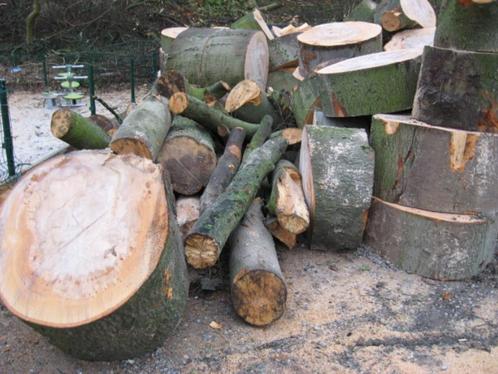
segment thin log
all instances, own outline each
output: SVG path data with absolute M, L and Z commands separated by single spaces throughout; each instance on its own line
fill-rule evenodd
M 270 116 L 266 116 L 268 117 L 264 117 L 258 129 L 247 145 L 243 156 L 242 163 L 246 162 L 252 152 L 253 152 L 258 148 L 263 145 L 268 138 L 272 132 L 272 128 L 273 122 Z
M 389 32 L 396 32 L 404 29 L 417 28 L 427 28 L 436 26 L 436 15 L 432 6 L 428 0 L 383 0 L 376 9 L 374 16 L 374 21 L 382 25 L 383 29 Z

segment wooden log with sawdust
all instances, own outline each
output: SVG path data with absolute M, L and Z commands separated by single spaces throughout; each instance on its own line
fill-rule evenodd
M 230 259 L 230 281 L 232 302 L 235 311 L 245 322 L 257 326 L 265 326 L 279 319 L 284 314 L 287 297 L 287 287 L 279 263 L 273 239 L 263 222 L 264 218 L 261 211 L 262 203 L 260 199 L 255 199 L 245 215 L 241 223 L 233 233 L 230 239 L 231 252 Z
M 368 144 L 368 140 L 365 130 L 345 128 L 317 126 L 304 127 L 300 156 L 299 167 L 303 182 L 304 195 L 310 212 L 311 220 L 308 236 L 311 248 L 327 250 L 355 249 L 361 244 L 372 195 L 374 172 L 374 153 Z
M 389 32 L 396 32 L 405 29 L 436 27 L 436 15 L 432 6 L 428 0 L 383 0 L 377 7 L 374 16 L 374 22 L 381 24 L 383 29 Z
M 36 167 L 20 180 L 4 204 L 1 221 L 0 294 L 3 303 L 13 314 L 29 324 L 65 352 L 85 360 L 117 360 L 128 359 L 155 350 L 178 325 L 185 309 L 188 292 L 188 282 L 182 243 L 174 213 L 173 192 L 169 189 L 165 190 L 161 169 L 149 160 L 133 155 L 115 155 L 108 151 L 79 151 L 53 158 Z
M 426 46 L 424 52 L 420 76 L 415 96 L 412 115 L 419 120 L 437 126 L 457 128 L 462 130 L 498 133 L 498 78 L 497 80 L 498 53 L 483 53 L 452 50 Z
M 431 28 L 411 29 L 400 32 L 393 35 L 389 42 L 384 45 L 384 51 L 391 51 L 401 49 L 409 49 L 414 48 L 423 49 L 427 45 L 431 46 L 433 45 L 436 29 L 437 28 L 433 27 Z
M 439 280 L 458 280 L 467 279 L 479 274 L 494 257 L 497 233 L 497 224 L 492 220 L 475 215 L 453 214 L 438 213 L 390 203 L 374 198 L 371 206 L 366 234 L 366 243 L 382 256 L 387 259 L 406 272 L 413 273 L 426 277 Z
M 259 9 L 255 9 L 248 13 L 230 25 L 230 29 L 238 29 L 253 30 L 262 31 L 269 40 L 273 40 L 275 37 L 271 30 L 269 28 L 263 16 L 263 15 Z
M 200 200 L 198 196 L 189 196 L 191 197 L 180 196 L 176 201 L 176 217 L 179 228 L 183 239 L 187 236 L 193 226 L 198 219 L 200 214 Z

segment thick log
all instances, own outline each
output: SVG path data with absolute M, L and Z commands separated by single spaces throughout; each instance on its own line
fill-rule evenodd
M 297 241 L 297 235 L 290 232 L 282 228 L 276 217 L 272 217 L 265 220 L 265 225 L 272 235 L 275 238 L 285 245 L 288 249 L 292 249 L 296 247 Z
M 301 33 L 296 32 L 279 37 L 274 39 L 269 42 L 269 50 L 270 72 L 292 67 L 297 67 L 299 63 L 299 44 L 297 38 Z
M 402 49 L 409 49 L 413 48 L 422 49 L 427 45 L 431 46 L 433 45 L 436 28 L 435 27 L 431 28 L 427 28 L 406 30 L 395 34 L 388 43 L 384 45 L 384 51 L 390 51 Z
M 374 23 L 374 16 L 377 5 L 373 0 L 362 0 L 359 4 L 354 7 L 351 12 L 345 17 L 345 21 L 358 21 L 369 22 Z
M 325 115 L 331 117 L 353 117 L 371 115 L 378 113 L 391 113 L 411 109 L 419 75 L 422 50 L 412 49 L 377 53 L 346 60 L 324 68 L 317 71 L 317 75 L 322 79 L 322 85 L 320 86 L 321 106 Z
M 279 113 L 268 98 L 265 91 L 260 88 L 256 82 L 249 80 L 245 80 L 238 83 L 230 92 L 226 99 L 225 106 L 225 110 L 241 120 L 252 123 L 260 123 L 265 115 L 268 115 L 272 117 L 275 126 L 281 125 L 282 119 Z
M 161 38 L 160 36 L 161 41 L 160 42 L 162 51 L 166 54 L 166 59 L 171 50 L 171 47 L 174 41 L 177 37 L 180 34 L 188 29 L 188 27 L 169 27 L 171 28 L 166 28 L 161 31 Z
M 263 222 L 264 217 L 261 211 L 262 200 L 256 199 L 248 210 L 239 226 L 233 233 L 230 240 L 231 249 L 230 262 L 230 281 L 232 302 L 235 312 L 247 323 L 257 326 L 265 326 L 279 319 L 284 314 L 287 297 L 287 290 L 284 278 L 279 263 L 273 239 Z
M 384 0 L 376 9 L 374 16 L 374 21 L 382 25 L 383 29 L 389 32 L 394 32 L 406 29 L 417 28 L 419 27 L 423 28 L 436 27 L 436 15 L 432 6 L 428 0 Z
M 300 155 L 300 171 L 302 176 L 304 194 L 310 212 L 311 222 L 308 234 L 311 247 L 320 250 L 330 250 L 355 249 L 361 244 L 372 194 L 374 171 L 374 154 L 368 143 L 366 132 L 360 129 L 312 126 L 305 126 L 303 133 L 303 139 Z
M 217 109 L 211 107 L 207 104 L 200 100 L 181 92 L 172 95 L 169 101 L 169 109 L 175 114 L 184 116 L 193 120 L 199 123 L 207 128 L 211 131 L 217 133 L 224 133 L 239 127 L 244 129 L 247 135 L 252 136 L 260 126 L 257 124 L 249 123 L 232 117 Z
M 230 25 L 230 29 L 236 29 L 255 30 L 262 31 L 269 40 L 273 40 L 275 37 L 271 30 L 269 28 L 262 14 L 259 9 L 255 9 L 248 13 Z
M 223 193 L 230 183 L 237 172 L 241 161 L 243 144 L 245 137 L 245 131 L 241 128 L 236 128 L 231 131 L 225 147 L 224 153 L 220 158 L 216 167 L 210 178 L 208 183 L 200 199 L 200 212 L 204 211 L 215 202 L 218 197 Z
M 107 133 L 93 121 L 84 117 L 79 114 L 68 109 L 58 109 L 52 114 L 51 125 L 51 133 L 57 138 L 78 149 L 102 149 L 107 147 L 111 139 Z
M 63 351 L 85 360 L 118 360 L 131 358 L 156 349 L 177 326 L 186 306 L 188 283 L 181 239 L 173 212 L 174 208 L 173 193 L 165 190 L 160 168 L 148 160 L 132 155 L 121 156 L 104 151 L 80 151 L 57 157 L 40 165 L 24 176 L 11 193 L 5 203 L 1 220 L 0 293 L 3 304 L 15 315 L 28 323 Z
M 441 6 L 438 18 L 438 25 L 436 33 L 434 45 L 437 47 L 478 52 L 489 52 L 498 53 L 498 33 L 496 32 L 498 15 L 498 2 L 493 0 L 485 0 L 477 1 L 469 0 L 465 1 L 459 0 L 445 0 Z
M 224 81 L 233 86 L 245 79 L 250 79 L 258 83 L 263 90 L 266 86 L 269 67 L 269 54 L 267 40 L 263 32 L 245 30 L 189 28 L 176 38 L 171 47 L 171 52 L 168 58 L 168 68 L 177 71 L 182 74 L 193 84 L 201 86 L 207 86 L 218 81 Z
M 262 181 L 273 169 L 287 147 L 287 141 L 281 136 L 268 141 L 262 146 L 252 153 L 248 159 L 240 169 L 224 193 L 220 195 L 216 202 L 204 211 L 186 239 L 185 244 L 185 252 L 188 263 L 195 268 L 206 268 L 215 265 L 223 248 L 232 232 L 237 226 L 256 196 Z
M 291 108 L 298 127 L 302 128 L 306 125 L 312 124 L 313 120 L 313 114 L 315 109 L 321 109 L 320 91 L 323 83 L 320 76 L 313 75 L 306 79 L 301 79 L 299 84 L 293 88 L 291 99 Z
M 269 212 L 276 217 L 281 227 L 289 232 L 297 235 L 303 233 L 308 229 L 310 222 L 309 211 L 304 197 L 301 176 L 296 166 L 290 162 L 282 159 L 277 165 L 273 173 L 272 180 L 272 190 L 266 206 Z
M 167 133 L 171 125 L 171 116 L 168 107 L 168 103 L 166 99 L 158 96 L 150 95 L 127 116 L 118 130 L 114 134 L 110 146 L 113 151 L 118 154 L 133 154 L 153 160 L 157 158 Z
M 176 201 L 176 217 L 179 228 L 183 239 L 187 236 L 193 226 L 198 219 L 200 215 L 200 199 L 196 196 L 188 197 L 180 196 Z
M 498 58 L 498 53 L 479 53 L 451 50 L 425 46 L 421 70 L 413 107 L 413 117 L 419 120 L 436 126 L 449 127 L 471 131 L 490 132 L 494 133 L 498 132 L 498 78 L 497 74 Z
M 498 232 L 496 222 L 473 215 L 463 215 L 436 213 L 385 202 L 374 197 L 370 211 L 366 236 L 366 243 L 381 255 L 403 270 L 409 273 L 415 273 L 424 277 L 440 280 L 460 280 L 469 278 L 480 273 L 494 257 L 496 237 Z
M 377 52 L 382 51 L 382 30 L 380 26 L 371 23 L 361 22 L 336 22 L 317 26 L 299 35 L 298 39 L 300 47 L 299 66 L 299 73 L 305 78 L 315 71 L 321 64 L 330 64 L 354 57 Z
M 479 214 L 484 213 L 494 215 L 498 209 L 498 135 L 465 131 L 432 126 L 413 120 L 406 116 L 378 115 L 373 118 L 371 133 L 371 144 L 375 151 L 375 174 L 374 195 L 388 202 L 396 203 L 406 206 L 446 213 Z
M 179 116 L 175 116 L 172 127 L 168 134 L 158 155 L 158 161 L 168 173 L 170 176 L 174 191 L 183 195 L 190 196 L 200 192 L 207 184 L 212 173 L 216 167 L 217 159 L 214 147 L 214 142 L 209 132 L 192 120 Z

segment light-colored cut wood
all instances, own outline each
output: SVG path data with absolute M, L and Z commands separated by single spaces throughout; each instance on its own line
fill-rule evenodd
M 403 31 L 395 34 L 388 43 L 385 44 L 384 49 L 386 51 L 391 51 L 401 49 L 419 48 L 422 49 L 427 45 L 431 46 L 433 45 L 436 28 L 432 27 L 433 28 L 412 29 Z
M 314 27 L 298 36 L 298 39 L 301 43 L 314 46 L 325 47 L 330 47 L 354 44 L 362 42 L 376 37 L 380 34 L 382 30 L 380 26 L 372 23 L 351 21 L 349 22 L 337 22 L 319 25 Z

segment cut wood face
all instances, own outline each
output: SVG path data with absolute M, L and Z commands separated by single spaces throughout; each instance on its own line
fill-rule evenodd
M 261 101 L 261 90 L 257 83 L 253 81 L 249 80 L 244 80 L 236 85 L 230 92 L 227 98 L 225 105 L 225 110 L 229 113 L 233 112 L 247 104 L 260 105 Z
M 286 167 L 277 184 L 278 197 L 276 203 L 276 215 L 281 226 L 288 231 L 295 234 L 300 234 L 306 231 L 309 225 L 309 213 L 307 205 L 306 205 L 301 184 L 301 177 L 298 172 L 299 171 Z
M 62 109 L 54 112 L 52 117 L 51 124 L 51 131 L 54 136 L 59 139 L 63 137 L 67 134 L 71 127 L 71 111 L 67 109 Z
M 275 37 L 272 32 L 269 28 L 261 13 L 258 9 L 253 10 L 253 15 L 255 20 L 258 24 L 263 32 L 269 40 L 273 40 Z
M 268 78 L 269 66 L 269 50 L 266 36 L 261 32 L 256 32 L 248 44 L 245 59 L 244 78 L 255 82 L 259 85 L 261 89 L 265 90 Z
M 65 328 L 86 324 L 112 313 L 134 295 L 155 269 L 163 250 L 168 233 L 167 203 L 160 169 L 150 161 L 136 156 L 117 156 L 104 151 L 81 151 L 57 157 L 38 166 L 20 180 L 5 203 L 0 220 L 0 297 L 11 312 L 22 319 L 45 326 Z
M 196 233 L 188 236 L 185 241 L 185 255 L 188 263 L 196 269 L 202 269 L 214 266 L 218 260 L 218 256 L 221 250 L 215 240 L 209 237 Z
M 299 42 L 309 45 L 321 47 L 333 47 L 354 44 L 366 41 L 376 37 L 382 32 L 382 28 L 378 25 L 372 23 L 362 22 L 336 22 L 316 26 L 298 36 Z
M 184 31 L 188 29 L 188 27 L 174 27 L 170 28 L 166 28 L 161 31 L 161 35 L 172 39 L 176 39 L 177 36 Z
M 302 141 L 300 154 L 299 159 L 299 170 L 301 174 L 302 180 L 302 184 L 305 200 L 309 209 L 310 217 L 312 221 L 314 215 L 315 209 L 315 195 L 313 181 L 313 176 L 311 160 L 311 152 L 308 135 L 306 130 L 307 126 L 305 126 L 302 135 Z
M 411 60 L 420 57 L 422 54 L 422 49 L 403 49 L 399 50 L 389 51 L 365 55 L 345 60 L 325 67 L 317 71 L 317 74 L 325 75 L 330 74 L 336 74 L 361 70 L 374 68 Z
M 401 49 L 407 49 L 416 48 L 423 49 L 427 45 L 431 46 L 433 45 L 436 28 L 432 27 L 433 28 L 427 28 L 408 30 L 403 31 L 395 34 L 391 39 L 384 47 L 384 51 L 389 51 Z
M 304 79 L 304 78 L 301 73 L 299 67 L 294 69 L 292 74 L 294 78 L 300 81 L 303 81 Z
M 436 27 L 436 16 L 435 12 L 433 8 L 428 0 L 400 0 L 400 4 L 403 11 L 406 16 L 410 19 L 416 22 L 420 25 L 425 28 Z

